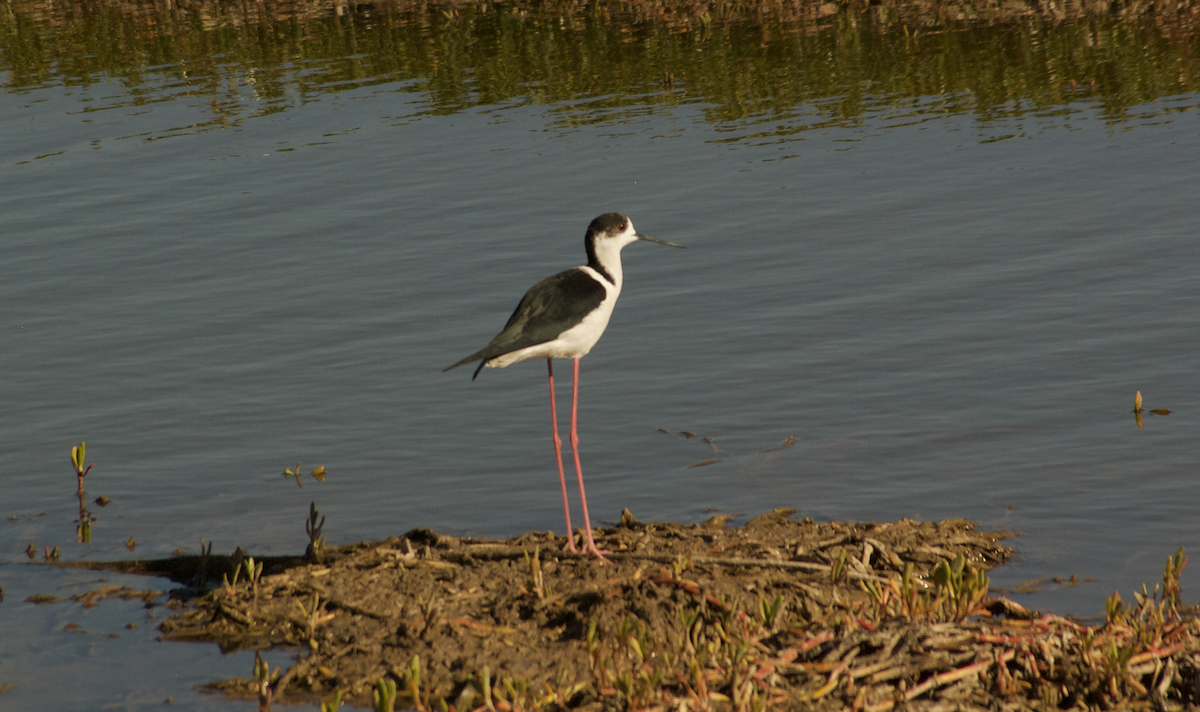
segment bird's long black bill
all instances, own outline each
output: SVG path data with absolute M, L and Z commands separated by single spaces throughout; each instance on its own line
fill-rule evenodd
M 636 233 L 636 237 L 640 240 L 652 242 L 668 246 L 680 248 L 685 248 L 685 246 L 678 244 L 655 238 L 649 236 L 641 233 Z

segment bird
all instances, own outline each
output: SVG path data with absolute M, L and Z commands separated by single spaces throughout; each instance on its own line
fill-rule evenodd
M 609 561 L 596 545 L 592 533 L 580 460 L 577 427 L 579 359 L 590 352 L 605 330 L 623 286 L 623 275 L 620 253 L 625 246 L 640 240 L 680 248 L 684 246 L 639 233 L 625 214 L 613 212 L 600 215 L 591 221 L 585 236 L 587 264 L 558 273 L 537 283 L 526 292 L 502 330 L 482 349 L 445 368 L 443 372 L 480 360 L 471 379 L 476 379 L 483 367 L 502 368 L 528 359 L 545 358 L 548 366 L 553 437 L 566 521 L 568 551 L 576 552 L 564 471 L 555 397 L 553 359 L 572 359 L 574 368 L 570 436 L 586 532 L 585 553 L 603 562 Z

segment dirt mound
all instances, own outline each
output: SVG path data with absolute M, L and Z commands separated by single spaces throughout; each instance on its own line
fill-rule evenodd
M 814 710 L 1186 709 L 1200 701 L 1200 623 L 1180 602 L 1179 577 L 1186 563 L 1182 550 L 1168 560 L 1162 586 L 1136 595 L 1132 606 L 1115 594 L 1105 602 L 1106 623 L 1094 626 L 1028 611 L 1008 599 L 989 597 L 987 570 L 1011 557 L 1002 534 L 977 532 L 970 521 L 868 523 L 795 521 L 784 508 L 729 529 L 727 516 L 691 526 L 639 523 L 626 511 L 619 526 L 599 531 L 598 544 L 610 551 L 611 565 L 564 552 L 565 539 L 535 532 L 507 541 L 462 540 L 421 528 L 386 541 L 310 551 L 303 557 L 269 557 L 257 563 L 243 553 L 104 564 L 78 562 L 59 565 L 167 575 L 190 586 L 173 592 L 174 615 L 160 626 L 166 639 L 216 642 L 224 649 L 293 647 L 295 664 L 273 672 L 256 660 L 254 678 L 213 683 L 209 689 L 258 699 L 263 710 L 275 701 L 305 703 L 336 698 L 371 707 L 373 695 L 417 710 L 767 710 Z M 209 591 L 208 581 L 234 578 Z M 250 580 L 236 580 L 236 571 L 251 571 Z
M 307 651 L 271 684 L 276 700 L 310 701 L 339 689 L 347 698 L 366 704 L 377 680 L 394 679 L 407 688 L 414 656 L 420 660 L 420 697 L 468 703 L 485 669 L 497 689 L 507 685 L 571 706 L 629 701 L 634 690 L 620 679 L 636 667 L 620 648 L 638 648 L 643 659 L 671 665 L 679 661 L 668 649 L 706 625 L 748 617 L 758 622 L 766 648 L 782 648 L 804 639 L 813 651 L 811 631 L 825 636 L 863 615 L 871 599 L 870 586 L 885 592 L 890 581 L 920 582 L 932 575 L 937 563 L 957 561 L 981 571 L 1008 559 L 1012 551 L 998 543 L 1006 535 L 977 532 L 969 521 L 868 523 L 793 521 L 787 509 L 760 515 L 739 528 L 727 528 L 727 516 L 698 525 L 644 524 L 626 512 L 621 525 L 601 532 L 598 544 L 611 552 L 612 566 L 564 553 L 565 539 L 535 532 L 505 542 L 458 539 L 421 528 L 386 541 L 324 550 L 320 561 L 267 572 L 259 581 L 211 591 L 162 626 L 167 639 L 216 641 L 224 650 L 296 645 Z M 219 684 L 225 691 L 255 692 L 255 680 Z M 797 693 L 812 686 L 797 679 L 779 689 Z M 825 673 L 801 677 L 825 682 Z

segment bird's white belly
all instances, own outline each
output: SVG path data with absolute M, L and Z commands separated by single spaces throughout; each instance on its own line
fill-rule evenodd
M 521 361 L 536 358 L 555 358 L 574 359 L 586 355 L 597 342 L 605 330 L 612 314 L 616 300 L 616 295 L 610 293 L 599 306 L 579 323 L 561 334 L 554 340 L 501 355 L 489 360 L 485 365 L 490 368 L 502 368 Z

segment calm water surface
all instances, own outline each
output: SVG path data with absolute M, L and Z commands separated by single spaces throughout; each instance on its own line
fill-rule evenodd
M 642 232 L 687 245 L 686 252 L 640 243 L 625 250 L 626 288 L 604 339 L 582 363 L 580 427 L 592 515 L 611 522 L 625 506 L 645 520 L 701 521 L 715 510 L 745 518 L 782 505 L 818 519 L 973 518 L 985 528 L 1020 532 L 1018 561 L 992 574 L 994 587 L 1054 576 L 1086 579 L 1077 589 L 1047 585 L 1021 602 L 1060 613 L 1100 614 L 1105 595 L 1158 581 L 1167 554 L 1200 548 L 1195 482 L 1200 241 L 1195 230 L 1195 167 L 1200 156 L 1199 90 L 1189 86 L 1147 97 L 1071 88 L 1065 75 L 1046 80 L 1056 93 L 984 103 L 986 91 L 837 83 L 823 96 L 771 82 L 741 90 L 639 77 L 621 93 L 555 86 L 550 96 L 485 95 L 481 72 L 449 101 L 431 81 L 382 67 L 381 54 L 342 55 L 367 67 L 353 82 L 290 58 L 256 68 L 212 51 L 198 76 L 176 62 L 76 75 L 60 64 L 37 76 L 11 63 L 0 105 L 3 245 L 0 267 L 0 457 L 5 466 L 0 532 L 1 620 L 0 682 L 16 684 L 0 700 L 14 709 L 144 709 L 169 696 L 188 710 L 233 707 L 192 690 L 201 681 L 251 672 L 247 657 L 221 658 L 212 646 L 159 645 L 141 604 L 107 601 L 91 612 L 69 603 L 33 608 L 26 596 L 69 591 L 99 577 L 26 567 L 24 548 L 60 545 L 64 559 L 125 559 L 130 536 L 146 558 L 200 545 L 265 554 L 300 551 L 310 501 L 326 516 L 330 544 L 379 539 L 420 525 L 467 536 L 502 536 L 563 527 L 549 437 L 544 366 L 535 361 L 479 374 L 440 370 L 489 341 L 531 283 L 583 260 L 583 229 L 599 212 L 626 211 Z M 66 456 L 79 440 L 87 440 L 89 498 L 106 495 L 89 545 L 75 543 L 74 479 Z M 298 487 L 278 474 L 296 461 L 328 468 L 328 481 Z M 1129 408 L 1139 389 L 1147 407 L 1172 409 L 1138 427 Z M 706 48 L 701 41 L 678 64 L 699 73 Z M 783 56 L 744 75 L 766 77 L 788 65 Z M 165 589 L 168 581 L 112 577 L 110 582 Z M 1197 599 L 1195 570 L 1184 572 L 1184 598 Z M 92 635 L 62 632 L 73 621 Z

